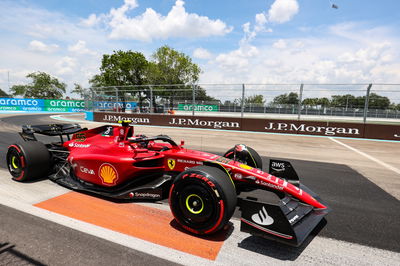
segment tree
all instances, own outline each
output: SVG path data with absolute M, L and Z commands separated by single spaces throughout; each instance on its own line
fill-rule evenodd
M 319 105 L 323 107 L 331 106 L 330 105 L 330 100 L 328 98 L 324 97 L 322 98 L 318 98 L 317 105 Z
M 199 101 L 217 102 L 219 102 L 221 101 L 211 96 L 207 95 L 207 93 L 205 89 L 199 86 L 196 86 L 195 95 L 195 99 Z
M 276 96 L 273 100 L 273 103 L 276 104 L 298 104 L 299 100 L 299 97 L 297 93 L 292 92 L 288 94 L 285 94 L 287 93 L 280 95 Z
M 385 109 L 389 108 L 390 103 L 390 99 L 384 96 L 381 96 L 377 94 L 373 93 L 371 93 L 369 97 L 369 108 L 376 109 Z
M 15 96 L 20 95 L 24 97 L 33 98 L 47 98 L 60 99 L 66 91 L 66 84 L 61 82 L 57 79 L 44 72 L 32 72 L 25 77 L 33 79 L 31 83 L 27 85 L 15 85 L 10 88 L 11 93 Z
M 264 105 L 266 100 L 264 99 L 263 95 L 251 95 L 253 96 L 246 97 L 245 100 L 245 104 L 250 104 L 248 103 L 255 104 Z
M 122 90 L 117 86 L 143 85 L 147 83 L 147 75 L 149 63 L 143 54 L 139 52 L 117 50 L 112 53 L 111 55 L 105 54 L 103 56 L 100 69 L 100 74 L 94 76 L 89 82 L 95 87 L 115 86 L 117 91 Z M 136 94 L 139 99 L 140 105 L 143 99 L 139 90 L 135 90 L 132 88 L 123 88 L 122 91 L 131 91 L 131 93 Z M 109 88 L 100 88 L 107 94 L 115 94 L 115 92 Z M 123 102 L 125 102 L 125 97 L 124 93 L 117 93 Z
M 153 71 L 149 78 L 152 83 L 157 84 L 183 84 L 194 83 L 198 81 L 201 70 L 197 64 L 193 63 L 191 58 L 183 53 L 181 53 L 167 46 L 162 46 L 153 53 L 152 58 L 153 59 L 152 63 L 155 64 L 151 69 Z
M 9 97 L 9 95 L 1 89 L 0 90 L 0 97 Z
M 73 93 L 80 95 L 80 96 L 82 99 L 85 98 L 86 92 L 84 88 L 80 85 L 76 83 L 74 83 L 74 89 L 70 92 Z
M 148 73 L 149 82 L 153 84 L 166 84 L 170 85 L 175 84 L 180 84 L 185 85 L 194 83 L 198 81 L 201 70 L 197 64 L 193 63 L 191 58 L 183 53 L 181 53 L 167 46 L 161 46 L 152 56 L 152 61 L 149 66 Z M 169 99 L 171 108 L 173 105 L 174 98 L 179 97 L 184 97 L 189 94 L 192 87 L 190 86 L 180 86 L 178 90 L 173 87 L 167 86 L 169 87 L 159 87 L 160 92 L 160 96 Z
M 302 105 L 315 106 L 319 105 L 318 104 L 318 102 L 319 98 L 307 98 L 302 101 Z
M 142 85 L 146 83 L 146 73 L 148 64 L 147 60 L 143 54 L 139 52 L 127 51 L 123 51 L 119 50 L 115 51 L 111 55 L 105 54 L 103 56 L 100 69 L 100 74 L 94 76 L 90 81 L 91 84 L 95 86 L 117 86 L 138 85 Z

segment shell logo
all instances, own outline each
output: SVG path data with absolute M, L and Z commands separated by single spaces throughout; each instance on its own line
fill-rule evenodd
M 118 174 L 115 168 L 115 167 L 108 163 L 103 163 L 100 167 L 98 173 L 99 171 L 99 175 L 102 180 L 104 184 L 113 185 L 115 185 L 117 180 L 118 180 Z

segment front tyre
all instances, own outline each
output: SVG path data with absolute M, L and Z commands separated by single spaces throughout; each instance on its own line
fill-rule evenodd
M 169 202 L 171 210 L 177 222 L 185 229 L 193 233 L 201 235 L 214 233 L 222 229 L 228 222 L 232 216 L 236 206 L 237 200 L 235 187 L 232 180 L 227 173 L 215 167 L 205 166 L 197 166 L 183 172 L 177 176 L 170 190 Z
M 242 144 L 238 144 L 233 148 L 230 149 L 222 156 L 229 159 L 235 159 L 235 160 L 248 165 L 249 166 L 262 170 L 262 160 L 260 155 L 252 148 L 248 146 Z M 236 152 L 236 157 L 235 155 Z
M 10 145 L 6 156 L 8 169 L 14 180 L 21 181 L 21 182 L 35 180 L 33 179 L 44 177 L 48 175 L 50 167 L 50 154 L 48 150 L 44 144 L 40 142 L 36 141 L 28 141 L 26 142 Z

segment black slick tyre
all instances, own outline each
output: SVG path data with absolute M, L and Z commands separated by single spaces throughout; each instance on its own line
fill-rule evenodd
M 45 177 L 49 174 L 50 166 L 50 154 L 48 150 L 45 145 L 41 142 L 35 141 L 29 141 L 15 144 L 9 146 L 6 157 L 8 169 L 14 180 L 23 182 L 24 181 L 30 181 L 39 178 Z
M 169 201 L 170 207 L 175 219 L 183 228 L 192 233 L 201 235 L 214 233 L 222 229 L 228 222 L 232 216 L 236 206 L 237 200 L 236 191 L 233 182 L 228 174 L 219 168 L 208 166 L 199 166 L 188 169 L 177 176 L 170 190 Z
M 262 160 L 260 155 L 253 148 L 246 146 L 247 151 L 243 151 L 237 154 L 236 159 L 236 160 L 248 165 L 249 166 L 262 170 Z M 231 148 L 222 156 L 229 159 L 234 159 L 234 149 L 236 148 Z

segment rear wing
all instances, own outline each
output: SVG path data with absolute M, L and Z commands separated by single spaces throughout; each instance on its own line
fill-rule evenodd
M 70 140 L 70 135 L 77 133 L 81 131 L 88 130 L 85 128 L 81 128 L 80 124 L 50 124 L 46 125 L 22 125 L 22 131 L 19 135 L 26 141 L 37 141 L 37 140 L 34 134 L 39 134 L 49 136 L 60 136 L 61 142 L 64 142 L 63 136 L 67 136 L 67 139 Z

